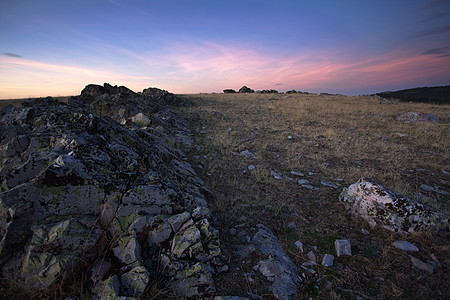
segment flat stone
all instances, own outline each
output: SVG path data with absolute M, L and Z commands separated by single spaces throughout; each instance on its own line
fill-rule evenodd
M 396 241 L 393 243 L 394 247 L 395 247 L 403 251 L 412 252 L 416 252 L 420 250 L 414 245 L 407 241 L 402 240 L 400 241 Z
M 94 283 L 99 281 L 103 280 L 103 278 L 108 272 L 111 268 L 112 266 L 111 262 L 102 259 L 98 261 L 97 261 L 91 270 L 91 274 L 90 278 Z
M 436 264 L 432 263 L 428 263 L 424 262 L 421 260 L 410 255 L 411 256 L 409 256 L 414 267 L 418 269 L 429 273 L 430 274 L 434 273 L 437 268 Z
M 322 261 L 322 265 L 326 267 L 330 267 L 333 266 L 334 260 L 334 256 L 330 254 L 325 254 Z
M 188 220 L 189 220 L 191 216 L 189 212 L 183 212 L 183 213 L 172 216 L 167 220 L 170 225 L 171 225 L 173 232 L 177 232 L 182 225 Z
M 336 252 L 338 257 L 343 256 L 351 256 L 352 254 L 351 249 L 351 245 L 350 240 L 335 240 L 335 246 Z
M 316 256 L 314 252 L 312 251 L 311 251 L 307 253 L 307 257 L 310 261 L 317 262 Z
M 256 167 L 254 165 L 250 165 L 246 168 L 249 170 L 250 170 L 250 171 L 255 169 Z
M 301 179 L 297 181 L 298 185 L 309 185 L 311 182 L 308 180 L 305 179 Z
M 242 156 L 253 159 L 256 158 L 256 155 L 252 152 L 247 149 L 242 151 L 238 154 L 241 156 Z
M 135 235 L 130 236 L 124 236 L 118 239 L 118 246 L 113 248 L 113 252 L 116 257 L 122 262 L 126 264 L 130 264 L 140 260 L 141 258 L 141 252 L 139 243 L 137 240 Z
M 338 185 L 337 185 L 333 183 L 328 181 L 322 180 L 321 183 L 322 185 L 336 189 L 338 188 Z
M 297 172 L 293 170 L 290 172 L 290 173 L 295 176 L 298 176 L 302 177 L 305 175 L 303 173 Z
M 148 243 L 151 245 L 157 244 L 166 241 L 170 237 L 172 232 L 172 228 L 170 224 L 167 222 L 162 222 L 158 227 L 153 230 L 149 232 L 148 239 Z

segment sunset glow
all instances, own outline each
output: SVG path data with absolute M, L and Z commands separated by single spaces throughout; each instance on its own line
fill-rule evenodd
M 0 7 L 0 99 L 78 94 L 85 85 L 91 83 L 124 85 L 136 91 L 152 86 L 178 93 L 219 92 L 226 88 L 239 89 L 243 84 L 255 89 L 299 90 L 314 92 L 327 92 L 354 95 L 421 86 L 445 85 L 450 83 L 450 13 L 435 13 L 450 11 L 450 1 L 377 1 L 366 5 L 359 1 L 345 1 L 337 5 L 335 1 L 316 1 L 312 4 L 301 4 L 296 1 L 189 1 L 99 1 L 70 2 L 52 1 L 3 1 Z

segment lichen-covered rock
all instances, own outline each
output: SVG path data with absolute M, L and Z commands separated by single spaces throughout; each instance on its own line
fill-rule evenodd
M 168 92 L 152 88 L 136 94 L 127 87 L 88 85 L 78 97 L 72 97 L 67 105 L 50 98 L 30 100 L 17 108 L 10 106 L 0 111 L 0 277 L 18 278 L 16 284 L 22 284 L 37 293 L 63 279 L 76 268 L 80 261 L 94 266 L 86 286 L 93 286 L 92 295 L 102 299 L 140 297 L 151 278 L 152 263 L 165 259 L 169 267 L 163 271 L 179 296 L 194 295 L 198 297 L 209 296 L 215 289 L 212 277 L 215 267 L 221 267 L 218 233 L 208 221 L 209 213 L 205 196 L 209 193 L 188 162 L 183 152 L 175 147 L 190 147 L 192 143 L 187 122 L 169 110 L 167 105 L 177 103 L 177 98 Z M 184 292 L 176 286 L 190 286 L 197 292 Z M 94 263 L 109 259 L 107 269 Z M 200 270 L 196 270 L 198 262 L 202 264 Z
M 285 253 L 277 238 L 268 227 L 262 224 L 258 224 L 259 231 L 253 236 L 252 243 L 256 248 L 269 258 L 258 262 L 259 270 L 269 281 L 273 282 L 270 288 L 277 299 L 291 299 L 296 293 L 296 286 L 298 282 L 298 271 L 295 264 Z
M 139 298 L 145 290 L 150 280 L 150 275 L 146 268 L 142 266 L 137 266 L 128 272 L 121 275 L 121 281 L 123 288 L 125 294 L 130 297 L 134 297 Z
M 450 229 L 449 224 L 450 217 L 422 204 L 407 198 L 390 190 L 375 182 L 366 178 L 364 178 L 344 189 L 339 198 L 351 211 L 365 219 L 372 227 L 379 226 L 383 227 L 395 232 L 408 233 L 427 230 L 436 231 L 442 230 L 447 231 Z

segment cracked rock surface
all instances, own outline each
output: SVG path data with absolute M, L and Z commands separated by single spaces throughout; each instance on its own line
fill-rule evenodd
M 164 272 L 174 295 L 205 297 L 215 292 L 213 277 L 215 269 L 222 266 L 218 232 L 211 224 L 206 199 L 208 192 L 180 149 L 193 144 L 185 121 L 166 108 L 166 104 L 176 102 L 176 97 L 168 92 L 152 88 L 137 94 L 126 88 L 106 85 L 88 85 L 79 96 L 70 98 L 68 105 L 50 98 L 30 100 L 18 108 L 9 106 L 0 111 L 0 270 L 2 278 L 8 278 L 38 292 L 68 277 L 76 265 L 82 263 L 92 272 L 86 285 L 93 298 L 139 297 L 143 294 L 154 271 L 153 266 L 160 261 L 165 267 Z

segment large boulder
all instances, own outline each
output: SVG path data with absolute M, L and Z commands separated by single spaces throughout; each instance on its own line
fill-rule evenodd
M 408 233 L 422 231 L 441 231 L 439 230 L 449 231 L 449 225 L 450 217 L 422 204 L 407 198 L 367 178 L 362 178 L 357 182 L 344 189 L 339 198 L 349 210 L 365 219 L 372 227 L 379 226 L 383 227 L 395 232 L 404 233 Z
M 82 262 L 87 273 L 86 265 L 93 266 L 92 282 L 85 282 L 84 286 L 91 286 L 94 297 L 140 297 L 156 271 L 150 267 L 163 259 L 168 267 L 162 275 L 166 275 L 175 295 L 202 297 L 215 291 L 212 275 L 221 264 L 221 254 L 217 231 L 210 225 L 206 197 L 209 193 L 180 150 L 173 145 L 189 146 L 187 123 L 165 107 L 153 107 L 149 94 L 169 95 L 161 90 L 144 90 L 145 97 L 124 87 L 104 86 L 89 85 L 67 105 L 50 98 L 30 100 L 20 108 L 8 107 L 0 111 L 0 277 L 12 279 L 17 287 L 21 285 L 36 293 L 62 281 Z M 121 118 L 138 116 L 133 120 L 144 124 L 120 125 Z M 108 270 L 99 272 L 95 262 L 102 261 L 107 257 Z M 0 289 L 7 290 L 7 281 L 2 281 Z M 180 282 L 190 281 L 188 288 Z M 193 278 L 208 278 L 208 280 L 194 280 Z M 200 271 L 196 269 L 200 262 L 202 267 Z

